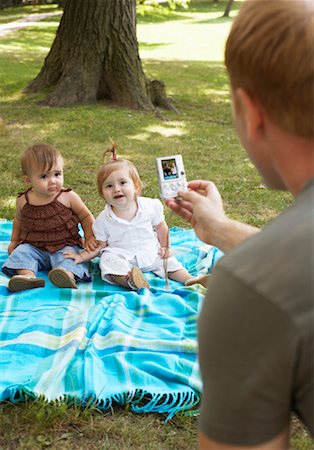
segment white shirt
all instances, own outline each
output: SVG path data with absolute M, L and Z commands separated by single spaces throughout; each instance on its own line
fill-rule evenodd
M 113 253 L 129 260 L 136 257 L 139 267 L 148 267 L 153 263 L 158 255 L 160 245 L 154 227 L 161 223 L 164 219 L 163 204 L 157 199 L 141 197 L 137 198 L 138 209 L 136 215 L 131 221 L 119 218 L 112 210 L 111 206 L 107 204 L 104 209 L 97 217 L 92 227 L 97 240 L 107 241 L 107 246 L 104 251 Z

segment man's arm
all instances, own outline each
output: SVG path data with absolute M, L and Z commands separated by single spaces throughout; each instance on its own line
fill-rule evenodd
M 167 205 L 175 212 L 189 222 L 193 227 L 196 233 L 201 240 L 207 243 L 215 246 L 225 252 L 236 246 L 249 237 L 259 232 L 259 229 L 243 223 L 230 219 L 225 215 L 221 196 L 213 182 L 201 180 L 196 180 L 188 183 L 189 192 L 180 192 L 181 201 L 175 201 L 171 199 L 166 200 Z

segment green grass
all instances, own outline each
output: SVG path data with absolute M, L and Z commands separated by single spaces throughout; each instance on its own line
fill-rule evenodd
M 53 5 L 46 4 L 48 5 L 42 5 L 38 6 L 34 5 L 19 7 L 17 8 L 15 7 L 0 9 L 0 24 L 3 24 L 11 22 L 22 19 L 30 14 L 41 13 L 53 12 L 58 11 L 57 4 L 51 4 Z M 61 15 L 61 9 L 60 12 Z
M 223 64 L 223 47 L 232 19 L 221 19 L 226 2 L 192 2 L 190 10 L 179 10 L 169 13 L 159 10 L 150 10 L 148 15 L 138 17 L 138 36 L 144 68 L 149 77 L 164 80 L 168 94 L 176 104 L 180 114 L 164 112 L 166 120 L 162 121 L 154 115 L 115 107 L 105 102 L 96 105 L 67 108 L 49 108 L 38 105 L 41 95 L 26 96 L 22 90 L 38 73 L 49 50 L 58 25 L 58 18 L 50 19 L 0 38 L 0 116 L 4 122 L 0 128 L 0 162 L 2 170 L 0 181 L 0 218 L 13 219 L 16 194 L 24 189 L 19 166 L 20 154 L 27 146 L 37 142 L 51 143 L 61 149 L 66 161 L 65 184 L 77 191 L 95 215 L 99 213 L 103 206 L 95 185 L 97 171 L 102 161 L 102 155 L 111 138 L 117 142 L 120 156 L 130 158 L 137 166 L 145 186 L 144 195 L 158 197 L 158 185 L 155 170 L 155 157 L 182 153 L 189 179 L 201 178 L 213 180 L 221 191 L 227 212 L 230 216 L 261 227 L 286 207 L 292 200 L 289 194 L 267 190 L 238 142 L 232 123 L 228 83 Z M 0 405 L 0 449 L 40 449 L 45 448 L 72 449 L 126 449 L 130 448 L 162 450 L 174 449 L 191 450 L 196 449 L 197 424 L 195 418 L 178 416 L 172 422 L 164 423 L 164 417 L 155 415 L 133 415 L 126 409 L 116 408 L 106 415 L 94 408 L 82 409 L 77 406 L 28 400 L 26 404 L 16 405 L 7 402 Z M 300 424 L 294 421 L 293 450 L 309 450 L 311 444 Z M 171 225 L 187 225 L 176 216 Z M 25 14 L 24 8 L 11 10 L 10 14 Z M 9 16 L 4 9 L 0 14 L 0 22 Z M 233 15 L 241 3 L 235 2 Z
M 63 450 L 87 449 L 92 450 L 123 450 L 133 448 L 141 450 L 191 450 L 196 449 L 197 434 L 196 418 L 178 416 L 172 421 L 165 423 L 165 416 L 154 414 L 136 415 L 131 413 L 126 409 L 116 409 L 106 413 L 91 407 L 83 409 L 75 405 L 69 406 L 64 403 L 53 402 L 48 404 L 41 399 L 35 402 L 29 400 L 24 404 L 13 405 L 9 403 L 0 403 L 0 449 L 18 449 L 39 450 L 45 448 Z

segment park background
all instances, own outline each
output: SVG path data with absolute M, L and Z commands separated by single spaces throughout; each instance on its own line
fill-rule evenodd
M 190 1 L 188 7 L 140 2 L 137 8 L 137 37 L 142 65 L 147 78 L 163 80 L 173 110 L 155 109 L 148 111 L 120 106 L 105 98 L 93 104 L 51 107 L 45 101 L 51 90 L 47 87 L 40 92 L 24 92 L 26 88 L 39 73 L 54 40 L 63 11 L 51 1 L 39 6 L 28 0 L 29 5 L 0 9 L 0 161 L 2 175 L 0 179 L 0 219 L 14 219 L 16 193 L 24 190 L 20 167 L 20 154 L 27 146 L 41 142 L 49 143 L 60 149 L 65 158 L 65 186 L 70 186 L 77 192 L 96 216 L 102 209 L 103 203 L 96 190 L 96 173 L 103 160 L 103 153 L 113 139 L 117 144 L 119 156 L 132 160 L 138 169 L 144 185 L 144 195 L 158 198 L 159 194 L 154 158 L 180 153 L 183 157 L 188 179 L 209 179 L 215 182 L 223 197 L 226 213 L 232 218 L 242 220 L 256 226 L 264 226 L 292 201 L 290 194 L 268 190 L 240 145 L 232 123 L 228 81 L 223 62 L 224 46 L 233 19 L 242 3 L 234 0 L 229 17 L 223 17 L 228 2 L 221 0 Z M 197 449 L 197 418 L 177 415 L 167 424 L 161 415 L 133 415 L 126 409 L 119 408 L 104 414 L 95 407 L 86 408 L 55 402 L 48 404 L 42 399 L 35 401 L 28 399 L 24 405 L 0 404 L 0 448 L 123 449 Z M 294 419 L 292 449 L 309 450 L 312 444 L 298 421 Z M 29 14 L 54 13 L 37 22 L 31 22 Z M 20 19 L 20 27 L 1 34 L 1 29 Z M 170 225 L 187 226 L 180 218 L 174 216 Z M 25 20 L 29 20 L 26 26 L 21 26 Z

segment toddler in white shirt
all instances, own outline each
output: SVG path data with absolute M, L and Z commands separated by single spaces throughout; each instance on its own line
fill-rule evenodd
M 104 210 L 97 217 L 93 225 L 93 232 L 99 244 L 98 250 L 93 252 L 83 251 L 79 254 L 69 251 L 64 253 L 65 257 L 70 258 L 79 263 L 92 259 L 100 253 L 100 266 L 102 279 L 112 284 L 117 284 L 135 290 L 144 287 L 149 288 L 149 285 L 142 272 L 152 272 L 158 276 L 164 278 L 166 269 L 168 278 L 189 285 L 199 283 L 206 287 L 208 276 L 192 277 L 189 273 L 174 256 L 169 246 L 169 229 L 164 219 L 163 206 L 160 200 L 142 197 L 140 196 L 142 185 L 138 172 L 133 163 L 125 159 L 116 158 L 115 143 L 107 152 L 112 152 L 113 158 L 102 166 L 98 172 L 97 181 L 99 193 L 106 203 Z

